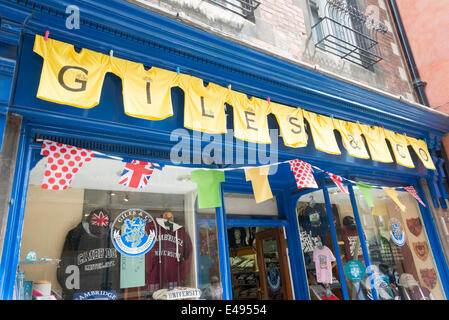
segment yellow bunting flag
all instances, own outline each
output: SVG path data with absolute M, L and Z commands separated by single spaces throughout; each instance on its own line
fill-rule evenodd
M 247 141 L 259 143 L 271 143 L 268 124 L 267 115 L 271 112 L 270 104 L 268 101 L 253 97 L 249 100 L 246 94 L 234 91 L 231 91 L 229 95 L 227 103 L 233 106 L 234 124 L 234 134 L 236 138 Z
M 309 124 L 315 146 L 315 148 L 321 151 L 333 154 L 342 154 L 339 148 L 333 131 L 334 127 L 332 119 L 329 117 L 317 114 L 303 110 L 303 114 Z
M 182 74 L 179 78 L 179 86 L 183 89 L 185 94 L 184 117 L 184 126 L 191 129 L 208 133 L 227 133 L 226 126 L 225 101 L 228 99 L 229 90 L 213 83 L 209 83 L 206 88 L 203 84 L 203 80 L 189 75 Z
M 98 104 L 100 97 L 105 74 L 110 71 L 109 56 L 83 48 L 80 53 L 76 52 L 73 45 L 51 39 L 46 40 L 41 36 L 36 34 L 34 46 L 34 52 L 42 56 L 44 60 L 42 70 L 37 96 L 38 98 L 56 103 L 69 105 L 81 108 L 92 108 Z
M 251 181 L 256 202 L 259 203 L 269 199 L 273 198 L 271 190 L 268 179 L 269 166 L 265 166 L 263 167 L 258 167 L 247 169 L 246 168 L 245 173 L 246 181 Z
M 399 164 L 407 167 L 414 168 L 413 160 L 412 159 L 410 153 L 408 149 L 408 141 L 406 135 L 397 134 L 390 130 L 384 129 L 385 137 L 390 141 L 394 155 L 395 155 L 396 161 Z
M 177 73 L 155 67 L 145 70 L 144 65 L 126 60 L 113 57 L 111 60 L 112 72 L 122 79 L 123 95 L 124 110 L 127 115 L 134 117 L 152 120 L 161 120 L 173 115 L 171 95 L 171 88 L 177 85 Z
M 393 162 L 393 160 L 389 150 L 386 142 L 385 137 L 384 129 L 380 127 L 375 127 L 377 126 L 372 127 L 368 125 L 359 124 L 361 130 L 366 140 L 372 159 L 376 161 L 388 163 Z
M 379 201 L 381 202 L 376 203 L 372 209 L 372 215 L 379 216 L 385 216 L 389 213 L 387 213 L 387 209 L 385 204 L 383 201 Z
M 391 188 L 383 188 L 383 189 L 390 197 L 396 204 L 401 210 L 401 211 L 405 211 L 406 207 L 405 205 L 404 205 L 399 201 L 397 193 L 395 189 Z
M 427 169 L 436 170 L 435 166 L 428 150 L 428 149 L 427 145 L 425 141 L 409 137 L 407 137 L 407 139 L 409 143 L 412 147 L 424 165 Z
M 358 124 L 357 123 L 349 122 L 343 120 L 337 119 L 333 119 L 334 128 L 340 132 L 342 138 L 342 142 L 349 155 L 356 157 L 365 159 L 369 159 L 369 155 L 362 137 L 361 135 L 362 133 Z
M 302 109 L 287 106 L 275 103 L 271 103 L 271 113 L 274 114 L 278 122 L 281 134 L 283 138 L 284 144 L 291 147 L 305 147 L 307 144 L 307 140 L 308 138 L 304 128 L 304 121 L 302 111 Z

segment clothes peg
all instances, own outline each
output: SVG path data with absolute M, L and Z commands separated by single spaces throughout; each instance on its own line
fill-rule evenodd
M 180 68 L 178 67 L 177 66 L 176 71 L 179 77 L 180 73 Z
M 331 119 L 333 120 L 334 119 L 334 115 L 332 113 L 331 115 Z
M 112 60 L 114 52 L 113 50 L 110 50 L 110 57 Z
M 268 104 L 270 104 L 271 103 L 270 98 L 271 97 L 267 97 Z
M 231 91 L 231 84 L 229 84 L 228 87 L 229 91 Z
M 46 30 L 44 38 L 44 41 L 48 41 L 48 39 L 50 32 L 49 30 Z

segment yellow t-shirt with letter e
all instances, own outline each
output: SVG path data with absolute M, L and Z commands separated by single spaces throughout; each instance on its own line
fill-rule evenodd
M 113 57 L 111 60 L 111 71 L 122 79 L 124 112 L 129 116 L 151 120 L 161 120 L 173 115 L 171 95 L 171 88 L 177 85 L 178 76 L 176 72 L 158 68 L 154 66 L 146 70 L 143 64 Z
M 255 97 L 248 99 L 246 94 L 234 91 L 231 90 L 227 102 L 229 104 L 233 106 L 234 124 L 234 136 L 239 139 L 251 142 L 268 144 L 271 143 L 267 117 L 271 110 L 271 105 L 267 100 L 263 100 Z
M 184 126 L 187 128 L 208 133 L 227 133 L 226 126 L 225 101 L 228 99 L 229 89 L 220 86 L 213 83 L 210 83 L 205 87 L 202 79 L 193 76 L 182 74 L 179 78 L 179 86 L 183 89 L 185 94 L 184 115 Z
M 333 129 L 334 131 L 334 126 L 331 118 L 323 115 L 318 115 L 312 112 L 307 111 L 303 109 L 303 114 L 309 124 L 315 146 L 315 148 L 319 150 L 327 153 L 336 154 L 342 154 L 338 146 Z
M 307 145 L 307 141 L 308 137 L 304 127 L 304 120 L 303 116 L 302 109 L 287 106 L 271 102 L 271 113 L 274 114 L 278 122 L 281 134 L 283 138 L 284 144 L 291 147 L 304 147 Z
M 356 157 L 365 159 L 369 159 L 369 155 L 362 137 L 361 135 L 362 133 L 357 123 L 349 122 L 343 120 L 337 119 L 333 119 L 334 128 L 340 132 L 342 140 L 343 145 L 347 151 L 349 155 Z
M 368 125 L 359 124 L 361 130 L 366 140 L 372 159 L 380 162 L 389 163 L 393 162 L 393 160 L 389 150 L 386 142 L 385 137 L 384 129 L 380 127 L 374 126 L 372 127 Z
M 427 169 L 436 170 L 436 168 L 430 155 L 426 142 L 422 140 L 414 138 L 408 137 L 407 138 L 407 139 L 409 143 L 424 165 Z
M 104 80 L 105 74 L 110 71 L 110 56 L 83 48 L 80 53 L 76 52 L 73 45 L 51 39 L 46 40 L 41 36 L 36 34 L 33 52 L 38 54 L 44 59 L 39 86 L 37 94 L 38 98 L 56 103 L 69 105 L 81 108 L 91 108 L 98 105 Z
M 408 141 L 406 136 L 396 133 L 390 130 L 385 129 L 385 137 L 389 140 L 392 147 L 392 150 L 396 159 L 396 162 L 401 165 L 411 168 L 414 168 L 414 164 L 408 149 Z

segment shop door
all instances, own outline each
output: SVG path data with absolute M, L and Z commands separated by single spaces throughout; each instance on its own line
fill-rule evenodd
M 278 227 L 256 233 L 256 241 L 257 261 L 259 270 L 262 295 L 262 300 L 289 300 L 293 299 L 287 256 L 286 246 L 286 242 L 282 228 Z

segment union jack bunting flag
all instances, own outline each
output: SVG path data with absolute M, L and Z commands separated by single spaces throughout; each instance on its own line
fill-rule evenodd
M 345 193 L 349 193 L 348 190 L 344 187 L 343 182 L 343 181 L 342 177 L 332 173 L 326 172 L 332 180 L 337 186 L 341 192 Z
M 126 164 L 120 178 L 119 183 L 124 186 L 132 188 L 142 188 L 146 186 L 152 174 L 153 174 L 154 168 L 160 169 L 162 167 L 158 164 L 144 161 L 134 160 Z

